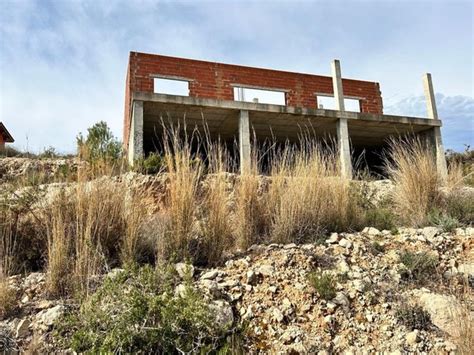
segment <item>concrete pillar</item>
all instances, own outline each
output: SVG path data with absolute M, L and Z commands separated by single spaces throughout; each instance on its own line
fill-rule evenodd
M 346 178 L 352 179 L 352 172 L 351 155 L 349 142 L 348 125 L 347 118 L 340 118 L 337 122 L 337 139 L 341 169 L 341 175 Z M 332 70 L 333 88 L 336 105 L 336 109 L 343 112 L 345 111 L 344 99 L 340 64 L 339 60 L 334 60 L 332 63 Z
M 442 142 L 441 129 L 440 127 L 433 127 L 431 135 L 432 135 L 431 140 L 433 144 L 436 156 L 436 161 L 438 173 L 442 180 L 445 180 L 447 177 L 447 165 L 445 156 L 444 147 Z M 424 91 L 426 99 L 427 109 L 428 118 L 439 120 L 438 116 L 431 74 L 430 73 L 426 73 L 423 78 L 424 87 Z
M 249 112 L 245 110 L 241 110 L 239 114 L 239 140 L 240 162 L 240 168 L 241 174 L 246 174 L 250 173 L 251 167 L 251 156 L 250 137 L 250 133 Z
M 144 157 L 143 144 L 144 135 L 143 130 L 143 101 L 133 101 L 132 113 L 130 131 L 129 137 L 128 152 L 128 160 L 130 165 L 133 165 L 135 161 Z

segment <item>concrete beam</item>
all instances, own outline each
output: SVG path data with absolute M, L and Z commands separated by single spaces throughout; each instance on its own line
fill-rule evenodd
M 430 131 L 432 136 L 431 139 L 436 156 L 436 160 L 438 173 L 442 180 L 445 181 L 447 177 L 447 165 L 445 155 L 444 147 L 442 142 L 441 129 L 438 125 L 437 127 L 433 127 Z M 435 120 L 439 120 L 437 109 L 431 74 L 427 73 L 423 76 L 424 90 L 426 99 L 427 109 L 428 118 Z
M 422 117 L 398 116 L 392 115 L 352 112 L 325 109 L 307 108 L 260 103 L 244 102 L 229 100 L 225 100 L 161 94 L 141 92 L 134 92 L 132 95 L 134 100 L 144 101 L 150 104 L 155 103 L 164 109 L 162 111 L 172 111 L 177 108 L 182 111 L 191 110 L 194 108 L 199 109 L 234 112 L 242 110 L 246 110 L 250 112 L 261 112 L 269 115 L 269 119 L 274 119 L 273 114 L 295 116 L 309 116 L 309 118 L 315 118 L 335 121 L 339 118 L 344 117 L 351 121 L 378 121 L 427 126 L 441 126 L 440 120 L 428 120 Z
M 239 114 L 239 140 L 240 162 L 240 170 L 242 175 L 250 173 L 251 169 L 251 156 L 250 137 L 250 133 L 249 112 L 245 110 L 241 110 Z
M 341 175 L 345 178 L 352 179 L 352 170 L 351 155 L 349 141 L 348 125 L 347 118 L 342 117 L 337 120 L 337 139 L 341 169 Z M 334 60 L 332 63 L 332 75 L 334 95 L 336 103 L 336 108 L 340 111 L 344 112 L 345 110 L 340 64 L 339 60 Z
M 129 139 L 128 148 L 128 160 L 130 165 L 134 165 L 135 161 L 144 157 L 143 144 L 144 135 L 143 132 L 143 101 L 134 100 L 133 103 L 131 123 Z

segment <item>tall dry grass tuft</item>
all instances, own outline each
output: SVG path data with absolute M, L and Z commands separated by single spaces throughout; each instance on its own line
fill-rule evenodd
M 61 193 L 57 195 L 47 219 L 48 240 L 47 281 L 47 286 L 50 293 L 58 295 L 68 292 L 73 292 L 79 295 L 87 294 L 91 289 L 91 278 L 110 266 L 117 265 L 120 260 L 124 263 L 131 262 L 136 258 L 140 226 L 146 216 L 146 199 L 149 193 L 145 190 L 134 191 L 123 183 L 108 177 L 91 181 L 80 181 Z
M 137 262 L 141 259 L 140 253 L 144 251 L 143 249 L 144 244 L 141 238 L 143 236 L 142 229 L 143 225 L 146 221 L 149 214 L 154 208 L 154 204 L 153 191 L 148 187 L 142 187 L 140 188 L 131 189 L 125 192 L 125 202 L 122 212 L 122 217 L 124 225 L 120 249 L 120 258 L 123 265 L 130 264 Z
M 64 190 L 62 190 L 51 208 L 49 219 L 49 223 L 47 223 L 47 253 L 48 257 L 46 285 L 49 293 L 53 295 L 59 295 L 66 294 L 71 288 L 70 279 L 71 268 L 73 264 L 71 257 L 71 245 L 74 240 L 72 233 L 72 223 L 66 222 L 71 219 L 70 212 Z
M 437 205 L 439 198 L 439 187 L 441 181 L 436 168 L 436 161 L 433 152 L 423 142 L 416 138 L 405 138 L 390 141 L 389 155 L 385 158 L 385 166 L 388 174 L 394 183 L 395 187 L 393 197 L 394 204 L 397 212 L 404 221 L 412 225 L 419 226 L 426 223 L 428 213 L 433 207 Z
M 196 247 L 192 245 L 196 230 L 196 215 L 199 187 L 203 174 L 204 166 L 202 160 L 193 153 L 193 145 L 200 145 L 200 141 L 194 131 L 189 135 L 184 126 L 184 139 L 179 136 L 180 127 L 172 127 L 164 133 L 165 150 L 164 157 L 168 178 L 168 182 L 165 200 L 165 207 L 163 221 L 166 221 L 162 235 L 158 241 L 158 259 L 166 259 L 173 257 L 179 260 L 192 257 Z
M 268 208 L 270 215 L 270 237 L 276 241 L 282 243 L 295 242 L 310 239 L 332 230 L 336 230 L 350 226 L 353 201 L 351 200 L 349 181 L 340 177 L 336 155 L 334 152 L 323 152 L 322 146 L 313 140 L 303 138 L 298 147 L 291 145 L 286 145 L 272 160 L 271 170 L 272 180 L 269 191 Z
M 201 234 L 202 240 L 198 258 L 200 262 L 210 265 L 214 265 L 221 261 L 223 253 L 231 247 L 232 243 L 232 227 L 229 216 L 231 213 L 231 207 L 230 194 L 231 190 L 227 172 L 229 168 L 229 157 L 226 150 L 221 144 L 208 142 L 206 143 L 208 150 L 208 175 L 204 182 L 204 190 L 202 194 L 201 221 Z
M 16 241 L 13 230 L 15 225 L 14 221 L 12 220 L 12 216 L 8 211 L 0 210 L 0 319 L 8 316 L 15 310 L 17 302 L 17 296 L 15 290 L 9 285 L 8 278 L 12 270 L 13 264 L 13 260 L 15 256 L 16 246 Z
M 461 162 L 454 161 L 449 165 L 448 170 L 448 172 L 446 181 L 445 185 L 448 193 L 452 192 L 464 186 L 466 177 L 464 176 L 463 167 Z
M 261 175 L 259 175 L 259 165 L 262 153 L 256 147 L 255 143 L 251 148 L 251 168 L 249 172 L 238 176 L 234 186 L 233 207 L 233 228 L 235 239 L 235 245 L 241 249 L 246 249 L 256 243 L 261 242 L 267 229 L 268 223 L 267 217 L 266 192 L 262 184 L 263 180 Z M 266 151 L 262 154 L 269 154 Z

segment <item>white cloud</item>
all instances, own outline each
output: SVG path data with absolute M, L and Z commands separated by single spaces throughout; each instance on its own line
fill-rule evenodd
M 438 93 L 436 99 L 438 114 L 443 124 L 442 133 L 445 147 L 449 149 L 459 150 L 463 150 L 466 144 L 474 148 L 474 98 L 466 96 L 448 96 Z M 384 108 L 384 112 L 388 114 L 427 117 L 426 102 L 424 96 L 410 96 Z

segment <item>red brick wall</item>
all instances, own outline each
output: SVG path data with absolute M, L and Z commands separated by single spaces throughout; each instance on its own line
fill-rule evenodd
M 190 96 L 228 100 L 234 100 L 232 84 L 237 84 L 286 90 L 286 102 L 288 106 L 316 108 L 317 104 L 315 93 L 333 94 L 332 78 L 327 76 L 321 76 L 233 65 L 156 55 L 131 52 L 127 72 L 125 102 L 124 142 L 127 146 L 130 121 L 130 107 L 131 93 L 136 91 L 145 92 L 153 92 L 154 86 L 153 75 L 174 76 L 189 79 Z M 376 113 L 382 113 L 383 107 L 379 83 L 348 79 L 342 79 L 344 96 L 351 96 L 361 98 L 360 102 L 361 112 Z
M 4 149 L 5 145 L 5 142 L 3 137 L 1 133 L 0 134 L 0 149 Z

